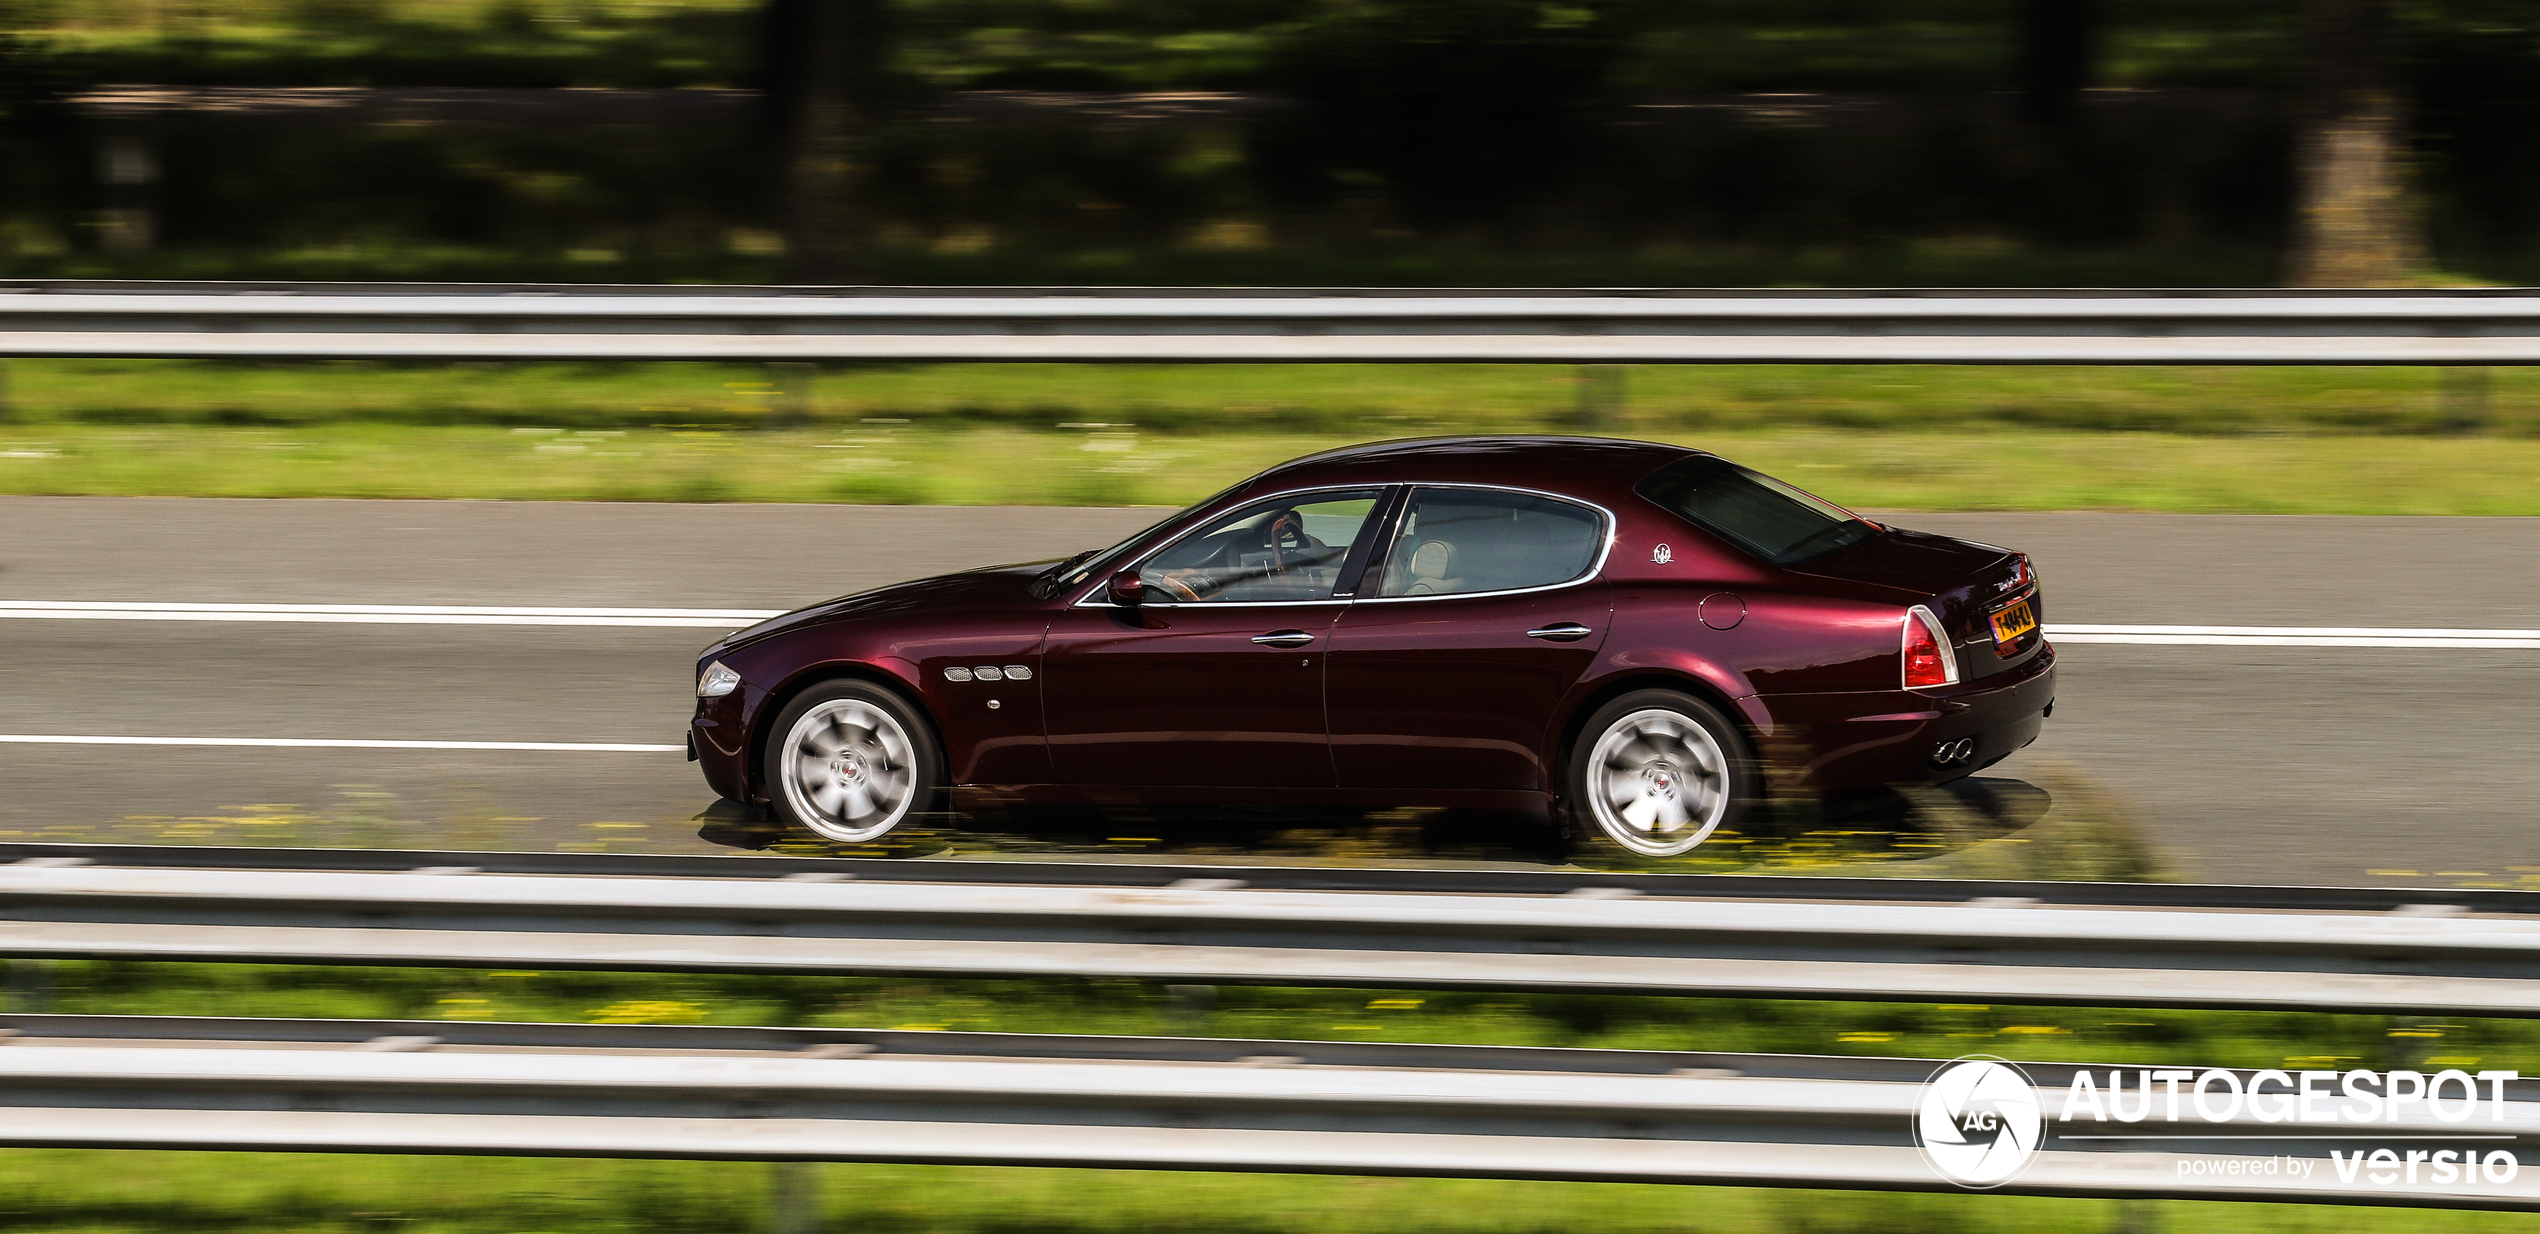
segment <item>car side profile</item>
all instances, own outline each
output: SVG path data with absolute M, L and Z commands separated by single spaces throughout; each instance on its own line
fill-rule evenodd
M 924 812 L 1094 805 L 1486 808 L 1560 819 L 1576 834 L 1641 857 L 1681 855 L 1758 810 L 1768 781 L 1826 794 L 1955 780 L 2035 740 L 2056 696 L 2035 571 L 2019 552 L 1880 525 L 1716 455 L 1662 444 L 1555 436 L 1387 441 L 1327 452 L 1277 466 L 1108 548 L 1059 562 L 983 569 L 900 584 L 819 604 L 737 632 L 702 652 L 689 746 L 714 791 L 835 842 L 870 843 Z

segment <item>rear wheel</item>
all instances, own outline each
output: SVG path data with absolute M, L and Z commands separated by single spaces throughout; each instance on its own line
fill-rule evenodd
M 1737 830 L 1755 799 L 1755 769 L 1736 727 L 1712 706 L 1675 691 L 1645 690 L 1623 695 L 1600 708 L 1582 729 L 1568 761 L 1566 805 L 1573 831 L 1596 843 L 1637 856 L 1664 857 L 1688 853 L 1721 828 Z
M 942 789 L 941 762 L 932 733 L 913 707 L 889 690 L 856 680 L 816 685 L 794 699 L 778 716 L 765 749 L 765 779 L 777 819 L 833 841 L 852 844 L 872 842 L 903 826 L 912 816 L 932 810 Z

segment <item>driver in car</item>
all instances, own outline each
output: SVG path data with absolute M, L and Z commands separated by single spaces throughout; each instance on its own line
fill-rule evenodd
M 1338 565 L 1343 553 L 1308 533 L 1303 516 L 1293 508 L 1275 511 L 1251 525 L 1231 528 L 1220 535 L 1199 537 L 1200 560 L 1187 564 L 1151 563 L 1142 579 L 1174 599 L 1195 602 L 1213 598 L 1271 600 L 1306 598 L 1317 590 L 1317 574 Z

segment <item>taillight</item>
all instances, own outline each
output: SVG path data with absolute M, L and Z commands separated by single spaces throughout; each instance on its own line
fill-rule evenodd
M 2034 585 L 2036 581 L 2036 576 L 2029 558 L 2024 554 L 2018 557 L 2012 591 Z
M 1939 687 L 1958 683 L 1959 676 L 1953 653 L 1936 615 L 1926 607 L 1918 605 L 1907 610 L 1904 623 L 1902 651 L 1904 688 L 1911 689 Z

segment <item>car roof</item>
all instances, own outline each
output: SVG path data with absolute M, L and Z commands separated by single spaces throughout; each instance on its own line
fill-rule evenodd
M 1684 447 L 1630 440 L 1588 437 L 1511 435 L 1420 438 L 1364 443 L 1306 456 L 1264 471 L 1245 487 L 1254 493 L 1352 483 L 1468 483 L 1536 489 L 1610 501 L 1618 499 L 1652 471 L 1679 459 L 1704 453 Z

